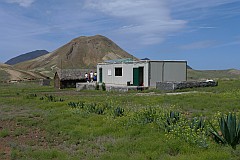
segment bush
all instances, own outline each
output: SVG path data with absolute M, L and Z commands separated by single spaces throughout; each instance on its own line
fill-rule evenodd
M 72 108 L 83 108 L 85 103 L 82 101 L 78 101 L 80 102 L 69 102 L 68 105 L 69 106 Z
M 64 102 L 64 99 L 60 98 L 59 99 L 56 97 L 52 95 L 47 95 L 46 93 L 45 97 L 41 97 L 38 99 L 43 100 L 45 100 L 49 102 Z
M 104 82 L 102 84 L 102 90 L 105 91 L 106 91 L 106 86 Z
M 99 90 L 99 83 L 97 82 L 96 81 L 95 90 Z
M 147 123 L 151 123 L 155 121 L 157 116 L 156 111 L 154 108 L 150 107 L 150 108 L 145 109 L 144 113 L 143 111 L 141 115 L 143 119 L 143 123 L 146 124 Z
M 118 107 L 114 109 L 113 113 L 114 117 L 120 117 L 124 115 L 124 109 L 120 107 Z

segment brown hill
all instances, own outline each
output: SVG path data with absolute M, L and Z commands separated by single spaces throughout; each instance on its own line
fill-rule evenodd
M 118 59 L 123 58 L 130 58 L 137 59 L 122 49 L 112 41 L 106 37 L 99 35 L 95 35 L 97 36 L 92 36 L 88 37 L 84 36 L 79 37 L 72 40 L 68 43 L 54 51 L 46 55 L 37 58 L 32 60 L 17 64 L 15 67 L 26 70 L 35 70 L 48 75 L 53 73 L 56 69 L 61 68 L 65 69 L 78 68 L 96 68 L 97 63 L 102 62 L 106 60 Z
M 19 81 L 23 81 L 39 79 L 45 78 L 47 77 L 40 74 L 35 72 L 19 70 L 20 69 L 14 69 L 12 66 L 5 64 L 0 63 L 0 82 L 4 82 Z

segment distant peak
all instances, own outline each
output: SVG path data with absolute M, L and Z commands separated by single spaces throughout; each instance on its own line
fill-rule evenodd
M 11 59 L 4 63 L 11 65 L 14 65 L 18 63 L 19 63 L 33 59 L 34 59 L 41 56 L 50 53 L 46 50 L 34 50 L 36 51 L 27 52 L 29 53 L 22 54 Z

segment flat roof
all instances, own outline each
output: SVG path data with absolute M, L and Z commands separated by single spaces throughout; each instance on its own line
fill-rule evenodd
M 102 65 L 117 64 L 129 64 L 138 63 L 153 62 L 188 62 L 185 60 L 147 60 L 133 61 L 121 61 L 115 60 L 117 61 L 113 60 L 109 60 L 111 61 L 107 61 L 100 63 L 98 63 L 98 65 Z
M 154 62 L 188 62 L 185 60 L 139 60 L 141 61 Z

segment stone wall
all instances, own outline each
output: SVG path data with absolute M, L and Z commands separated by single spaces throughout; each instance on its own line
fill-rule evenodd
M 76 89 L 77 91 L 86 90 L 95 90 L 96 84 L 94 83 L 76 83 Z
M 186 81 L 182 82 L 157 82 L 156 84 L 156 88 L 160 90 L 172 90 L 188 88 L 205 87 L 213 87 L 218 85 L 218 82 L 214 81 Z
M 41 86 L 50 86 L 50 84 L 51 80 L 49 79 L 41 79 L 39 83 L 40 83 Z

